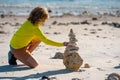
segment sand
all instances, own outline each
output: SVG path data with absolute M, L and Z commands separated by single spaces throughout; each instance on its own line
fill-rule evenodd
M 120 74 L 120 17 L 111 15 L 81 15 L 77 16 L 69 15 L 63 15 L 65 16 L 56 17 L 52 17 L 48 20 L 45 23 L 41 28 L 47 37 L 53 40 L 62 42 L 66 41 L 70 41 L 68 35 L 71 28 L 72 28 L 78 40 L 77 44 L 79 48 L 78 52 L 84 61 L 79 71 L 73 72 L 66 70 L 62 59 L 52 59 L 56 53 L 56 52 L 60 52 L 64 53 L 65 47 L 57 47 L 46 45 L 42 42 L 33 53 L 33 55 L 38 61 L 40 65 L 36 68 L 32 69 L 24 65 L 19 61 L 16 62 L 18 62 L 18 66 L 10 66 L 7 61 L 8 59 L 7 54 L 9 50 L 9 42 L 11 38 L 14 33 L 26 19 L 28 17 L 24 16 L 5 16 L 0 18 L 0 80 L 40 80 L 42 76 L 56 77 L 56 80 L 78 80 L 74 78 L 77 78 L 81 80 L 103 80 L 107 79 L 108 75 L 112 73 L 115 73 Z M 85 63 L 89 64 L 90 68 L 84 68 Z

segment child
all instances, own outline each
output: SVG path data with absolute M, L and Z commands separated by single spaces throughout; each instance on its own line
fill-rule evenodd
M 13 36 L 10 42 L 10 50 L 8 54 L 8 59 L 9 65 L 17 65 L 16 59 L 20 60 L 21 62 L 30 67 L 33 68 L 37 67 L 39 65 L 37 61 L 38 60 L 34 60 L 36 59 L 31 55 L 32 53 L 39 44 L 41 42 L 43 42 L 47 44 L 47 45 L 58 46 L 58 47 L 67 46 L 68 44 L 68 42 L 62 42 L 64 43 L 58 42 L 56 42 L 47 38 L 42 32 L 41 29 L 38 28 L 42 26 L 42 25 L 49 17 L 47 9 L 42 7 L 37 7 L 33 9 L 30 14 L 28 18 L 21 26 L 18 30 Z

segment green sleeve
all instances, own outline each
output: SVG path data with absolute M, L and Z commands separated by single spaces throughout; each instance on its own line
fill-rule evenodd
M 43 42 L 48 45 L 56 46 L 59 47 L 64 46 L 63 43 L 54 41 L 47 38 L 39 28 L 37 28 L 34 30 L 35 32 L 34 31 L 35 35 L 36 36 Z

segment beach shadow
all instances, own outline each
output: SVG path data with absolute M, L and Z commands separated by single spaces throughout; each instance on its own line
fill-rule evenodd
M 18 80 L 22 80 L 31 79 L 39 79 L 40 80 L 42 78 L 40 77 L 47 76 L 54 76 L 60 74 L 66 74 L 72 72 L 65 69 L 60 69 L 62 70 L 49 71 L 46 72 L 33 74 L 19 78 L 15 78 Z
M 120 65 L 116 66 L 115 65 L 114 69 L 120 69 Z
M 5 72 L 7 72 L 18 71 L 32 69 L 23 65 L 11 66 L 13 65 L 2 65 L 4 66 L 0 66 L 0 73 Z
M 43 76 L 54 76 L 60 74 L 65 74 L 70 73 L 72 72 L 66 69 L 59 69 L 61 70 L 49 71 L 41 73 L 39 73 L 36 75 Z
M 49 71 L 41 73 L 32 74 L 27 76 L 21 77 L 0 77 L 0 79 L 8 79 L 21 80 L 32 79 L 36 79 L 41 80 L 39 79 L 43 76 L 54 76 L 60 74 L 64 74 L 71 73 L 71 71 L 64 69 L 60 69 L 62 70 Z

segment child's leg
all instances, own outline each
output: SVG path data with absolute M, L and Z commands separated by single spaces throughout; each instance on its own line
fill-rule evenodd
M 29 45 L 28 45 L 27 49 L 31 54 L 33 52 L 40 43 L 41 41 L 37 39 L 33 39 Z
M 26 51 L 27 48 L 26 47 L 24 48 L 13 50 L 12 51 L 12 52 L 16 58 L 26 65 L 32 68 L 34 68 L 38 66 L 39 65 L 37 61 L 35 59 L 30 53 L 27 49 Z

